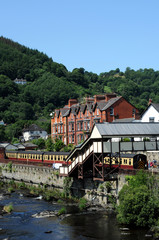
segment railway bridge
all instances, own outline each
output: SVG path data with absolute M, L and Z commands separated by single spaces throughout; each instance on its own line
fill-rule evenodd
M 122 153 L 132 153 L 159 150 L 159 123 L 150 123 L 133 122 L 129 123 L 101 123 L 95 124 L 92 130 L 89 138 L 79 145 L 71 152 L 67 158 L 68 165 L 65 167 L 60 167 L 60 175 L 63 176 L 76 177 L 74 178 L 83 179 L 89 177 L 93 177 L 93 180 L 98 180 L 103 181 L 107 180 L 108 176 L 113 173 L 120 170 L 120 165 L 119 161 L 116 168 L 112 168 L 112 156 L 115 156 L 117 162 Z M 107 164 L 107 168 L 105 168 L 105 158 L 109 156 L 109 161 Z M 129 141 L 125 140 L 129 139 Z

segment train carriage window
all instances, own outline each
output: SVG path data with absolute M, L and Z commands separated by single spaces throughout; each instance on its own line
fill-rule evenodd
M 115 164 L 118 164 L 118 158 L 115 158 Z
M 131 165 L 131 159 L 129 159 L 129 165 Z
M 124 164 L 127 164 L 127 159 L 124 159 Z

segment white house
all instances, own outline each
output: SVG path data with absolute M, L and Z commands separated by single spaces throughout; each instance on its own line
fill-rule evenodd
M 48 135 L 46 131 L 45 131 L 41 128 L 35 124 L 30 125 L 28 128 L 23 129 L 22 133 L 23 135 L 24 140 L 27 141 L 40 138 L 47 139 L 48 137 Z
M 159 122 L 159 104 L 155 103 L 150 103 L 146 110 L 144 112 L 141 117 L 141 122 Z

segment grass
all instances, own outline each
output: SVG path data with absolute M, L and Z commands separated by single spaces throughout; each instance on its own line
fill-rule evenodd
M 65 207 L 62 207 L 58 212 L 58 216 L 63 215 L 61 214 L 66 214 L 66 212 L 67 212 Z

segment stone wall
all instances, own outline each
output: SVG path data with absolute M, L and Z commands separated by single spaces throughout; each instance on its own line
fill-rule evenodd
M 21 165 L 14 164 L 10 167 L 9 168 L 9 164 L 4 164 L 0 163 L 0 165 L 2 168 L 2 176 L 5 178 L 9 179 L 13 179 L 17 181 L 22 181 L 28 183 L 32 183 L 37 185 L 39 184 L 43 185 L 47 185 L 63 189 L 63 177 L 59 176 L 59 172 L 58 171 L 51 168 L 35 166 Z
M 79 198 L 84 197 L 92 203 L 97 204 L 101 204 L 106 205 L 111 203 L 111 198 L 113 197 L 118 198 L 118 193 L 122 187 L 125 183 L 125 174 L 111 174 L 107 180 L 103 182 L 99 181 L 95 181 L 91 178 L 87 178 L 83 180 L 75 178 L 70 180 L 71 190 L 74 196 Z M 35 166 L 21 165 L 14 164 L 10 166 L 9 164 L 4 164 L 0 163 L 2 169 L 1 174 L 2 178 L 29 183 L 37 185 L 47 185 L 50 187 L 57 188 L 62 191 L 64 185 L 63 183 L 64 177 L 59 176 L 59 172 L 51 168 Z

